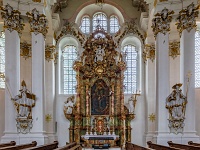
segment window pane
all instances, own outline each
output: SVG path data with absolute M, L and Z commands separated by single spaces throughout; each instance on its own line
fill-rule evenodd
M 88 34 L 86 33 L 90 33 L 90 21 L 89 17 L 84 17 L 81 22 L 81 24 L 80 28 L 82 32 Z
M 197 31 L 195 35 L 195 86 L 196 88 L 200 87 L 200 77 L 199 79 L 200 75 L 200 31 Z
M 95 15 L 94 14 L 93 21 L 93 31 L 94 31 L 99 28 L 103 28 L 106 32 L 107 30 L 107 18 L 103 13 L 99 13 Z
M 63 63 L 64 69 L 63 74 L 64 90 L 63 88 L 64 94 L 75 94 L 76 92 L 76 73 L 73 69 L 73 64 L 74 60 L 78 59 L 77 58 L 77 54 L 76 47 L 72 45 L 67 45 L 63 51 Z
M 0 37 L 0 74 L 4 74 L 5 76 L 5 35 L 3 31 Z M 5 79 L 4 78 L 0 78 L 0 88 L 5 88 Z
M 124 77 L 125 90 L 125 94 L 131 94 L 137 90 L 137 53 L 135 47 L 136 46 L 130 45 L 126 45 L 125 47 L 124 45 L 123 51 L 126 55 L 127 70 L 125 71 L 124 75 L 125 79 Z
M 110 21 L 110 33 L 116 33 L 119 29 L 119 24 L 118 20 L 116 16 L 111 16 Z

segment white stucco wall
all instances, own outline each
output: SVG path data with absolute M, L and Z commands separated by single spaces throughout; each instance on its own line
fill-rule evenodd
M 2 137 L 4 133 L 5 123 L 5 90 L 4 89 L 0 89 L 0 137 Z

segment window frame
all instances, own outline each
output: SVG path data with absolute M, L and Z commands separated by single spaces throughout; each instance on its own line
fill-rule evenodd
M 126 67 L 128 68 L 124 71 L 124 80 L 123 82 L 125 87 L 124 92 L 124 94 L 129 95 L 127 94 L 132 94 L 138 91 L 139 89 L 139 85 L 138 87 L 139 83 L 139 77 L 138 79 L 139 75 L 139 64 L 138 66 L 139 62 L 139 54 L 137 48 L 137 46 L 131 43 L 127 43 L 122 46 L 122 51 L 124 55 L 126 52 L 125 48 L 126 46 L 130 46 L 134 47 L 134 49 L 136 53 L 137 57 L 136 55 L 135 61 L 136 59 L 136 64 L 134 65 L 136 65 L 135 69 L 136 73 L 134 74 L 136 78 L 135 87 L 135 89 L 132 89 L 132 84 L 131 87 L 131 91 L 126 91 L 126 89 L 128 85 L 125 84 L 128 82 L 125 82 L 126 77 L 129 73 L 126 74 L 127 69 L 129 68 L 128 65 L 128 63 Z M 131 77 L 133 74 L 131 71 L 131 73 Z M 127 56 L 126 57 L 126 63 L 127 61 Z M 130 56 L 131 55 L 127 54 L 128 55 Z M 131 63 L 133 62 L 132 60 Z M 135 82 L 130 82 L 133 83 Z M 131 78 L 132 81 L 132 77 Z M 129 81 L 128 79 L 127 81 Z
M 61 53 L 61 93 L 65 95 L 71 95 L 76 94 L 76 90 L 77 82 L 76 80 L 71 82 L 76 82 L 76 83 L 73 87 L 72 85 L 72 89 L 71 90 L 73 91 L 74 89 L 74 93 L 72 92 L 72 93 L 68 93 L 66 92 L 65 94 L 65 87 L 64 89 L 65 85 L 65 82 L 64 77 L 65 79 L 64 71 L 65 73 L 64 64 L 64 58 L 63 54 L 65 50 L 65 49 L 67 46 L 71 46 L 75 47 L 75 52 L 76 50 L 75 54 L 76 52 L 76 57 L 78 57 L 77 53 L 78 51 L 78 50 L 77 46 L 73 43 L 71 44 L 67 44 L 62 48 Z M 71 71 L 75 73 L 75 74 L 70 74 L 75 76 L 72 77 L 76 79 L 76 72 L 73 70 L 73 63 L 76 59 L 77 58 L 74 58 L 72 64 L 72 65 L 71 67 L 68 67 L 72 69 Z M 71 84 L 73 85 L 73 83 Z
M 196 74 L 196 64 L 199 64 L 199 75 L 200 73 L 200 31 L 198 28 L 195 33 L 195 66 L 194 65 L 195 69 L 195 88 L 200 88 L 200 79 L 198 80 L 197 81 L 196 76 L 199 76 L 197 75 Z M 196 53 L 197 49 L 196 51 L 197 47 L 199 47 L 198 52 L 199 50 L 199 55 L 198 53 L 199 57 L 199 63 L 196 63 L 196 56 L 197 54 Z M 197 38 L 199 39 L 199 46 L 196 46 L 197 44 Z M 199 86 L 197 86 L 197 85 L 196 81 L 197 83 L 199 80 Z M 196 38 L 197 31 L 199 35 L 198 37 L 197 36 Z

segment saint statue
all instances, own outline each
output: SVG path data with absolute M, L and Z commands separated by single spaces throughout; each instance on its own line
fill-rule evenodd
M 93 61 L 98 62 L 99 61 L 103 61 L 103 58 L 105 54 L 105 52 L 103 48 L 102 49 L 100 45 L 99 45 L 96 51 L 95 60 Z
M 66 113 L 68 114 L 72 114 L 72 111 L 74 106 L 74 102 L 75 96 L 73 95 L 69 97 L 68 96 L 67 101 L 63 102 L 65 103 L 66 110 L 67 108 Z
M 35 95 L 33 94 L 27 89 L 25 81 L 23 80 L 21 84 L 21 90 L 19 90 L 20 92 L 20 94 L 15 96 L 16 97 L 10 99 L 13 100 L 14 104 L 16 107 L 16 108 L 18 115 L 19 118 L 23 118 L 32 119 L 32 107 L 36 106 L 35 105 Z
M 172 88 L 174 89 L 171 94 L 167 97 L 166 102 L 166 107 L 169 111 L 170 115 L 170 120 L 171 120 L 177 119 L 175 120 L 183 119 L 184 121 L 185 112 L 186 108 L 187 100 L 186 96 L 184 96 L 181 89 L 179 88 L 183 85 L 179 83 L 180 84 L 175 84 Z

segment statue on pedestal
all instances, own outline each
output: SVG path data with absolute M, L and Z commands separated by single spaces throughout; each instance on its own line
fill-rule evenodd
M 13 102 L 17 112 L 17 119 L 16 117 L 17 126 L 16 124 L 18 132 L 21 133 L 25 134 L 29 132 L 32 127 L 32 109 L 35 105 L 35 102 L 36 98 L 34 94 L 33 94 L 27 89 L 25 81 L 23 80 L 21 84 L 20 94 L 15 96 L 16 97 L 10 99 L 13 101 Z

